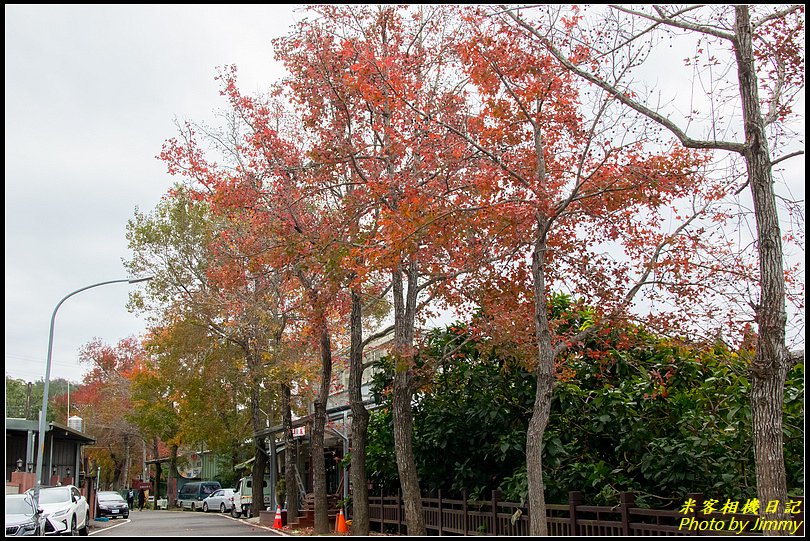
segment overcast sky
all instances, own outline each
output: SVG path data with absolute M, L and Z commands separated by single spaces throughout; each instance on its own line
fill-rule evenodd
M 121 261 L 130 256 L 125 239 L 126 224 L 137 208 L 150 212 L 173 182 L 162 163 L 155 158 L 164 140 L 176 134 L 174 120 L 210 121 L 225 104 L 215 80 L 217 66 L 238 65 L 240 90 L 248 94 L 264 90 L 284 73 L 273 60 L 270 39 L 283 35 L 302 14 L 295 6 L 125 6 L 5 5 L 5 342 L 6 374 L 31 381 L 44 378 L 50 318 L 57 303 L 70 292 L 98 282 L 128 278 Z M 128 313 L 125 306 L 132 284 L 103 285 L 72 297 L 57 311 L 51 377 L 80 381 L 86 367 L 78 363 L 78 351 L 96 337 L 110 345 L 146 329 L 143 321 Z M 804 158 L 783 163 L 794 198 L 804 200 Z M 672 71 L 659 68 L 669 62 L 652 63 L 660 87 L 675 92 L 684 81 L 662 80 Z M 686 55 L 672 50 L 676 62 Z M 803 148 L 803 129 L 798 147 Z
M 174 119 L 207 120 L 225 104 L 214 79 L 217 66 L 237 64 L 241 89 L 249 93 L 264 89 L 284 72 L 273 60 L 270 40 L 285 33 L 300 15 L 294 6 L 125 6 L 5 5 L 5 374 L 30 381 L 44 378 L 50 318 L 57 303 L 70 292 L 98 282 L 128 278 L 121 260 L 129 257 L 125 236 L 126 224 L 136 208 L 150 212 L 173 181 L 156 157 L 164 140 L 175 135 Z M 96 337 L 109 344 L 144 331 L 145 323 L 127 312 L 125 305 L 132 286 L 126 283 L 101 286 L 73 296 L 59 308 L 56 319 L 51 377 L 80 381 L 86 367 L 78 363 L 78 350 Z

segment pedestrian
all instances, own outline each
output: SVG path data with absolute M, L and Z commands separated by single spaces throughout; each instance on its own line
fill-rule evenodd
M 127 501 L 129 509 L 129 510 L 133 510 L 134 506 L 134 502 L 135 496 L 134 492 L 132 488 L 128 488 L 127 495 Z
M 138 496 L 138 501 L 139 511 L 142 511 L 144 507 L 145 501 L 145 493 L 143 488 L 142 487 L 139 491 Z

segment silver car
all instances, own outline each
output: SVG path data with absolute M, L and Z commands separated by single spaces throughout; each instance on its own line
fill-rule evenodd
M 39 510 L 35 509 L 33 499 L 30 494 L 7 494 L 5 497 L 5 520 L 6 536 L 15 536 L 44 535 L 46 527 L 46 520 L 43 513 Z
M 202 508 L 204 512 L 208 512 L 210 510 L 218 510 L 223 513 L 228 512 L 233 508 L 234 502 L 234 490 L 229 488 L 227 489 L 219 489 L 205 498 L 202 503 Z

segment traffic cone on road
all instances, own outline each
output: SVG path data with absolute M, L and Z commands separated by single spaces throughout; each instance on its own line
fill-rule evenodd
M 347 533 L 348 530 L 344 515 L 342 508 L 341 508 L 337 517 L 336 518 L 336 525 L 335 529 L 336 533 Z
M 275 516 L 273 528 L 276 529 L 281 529 L 283 528 L 282 521 L 280 505 L 278 507 L 277 505 L 277 510 Z

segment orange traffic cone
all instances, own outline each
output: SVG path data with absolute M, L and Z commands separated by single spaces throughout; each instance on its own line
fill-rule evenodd
M 335 529 L 336 533 L 347 533 L 348 530 L 344 515 L 342 508 L 341 508 L 337 517 L 336 518 L 336 525 Z
M 275 516 L 273 528 L 276 529 L 281 529 L 283 528 L 282 523 L 281 511 L 280 506 L 277 506 L 277 510 Z

